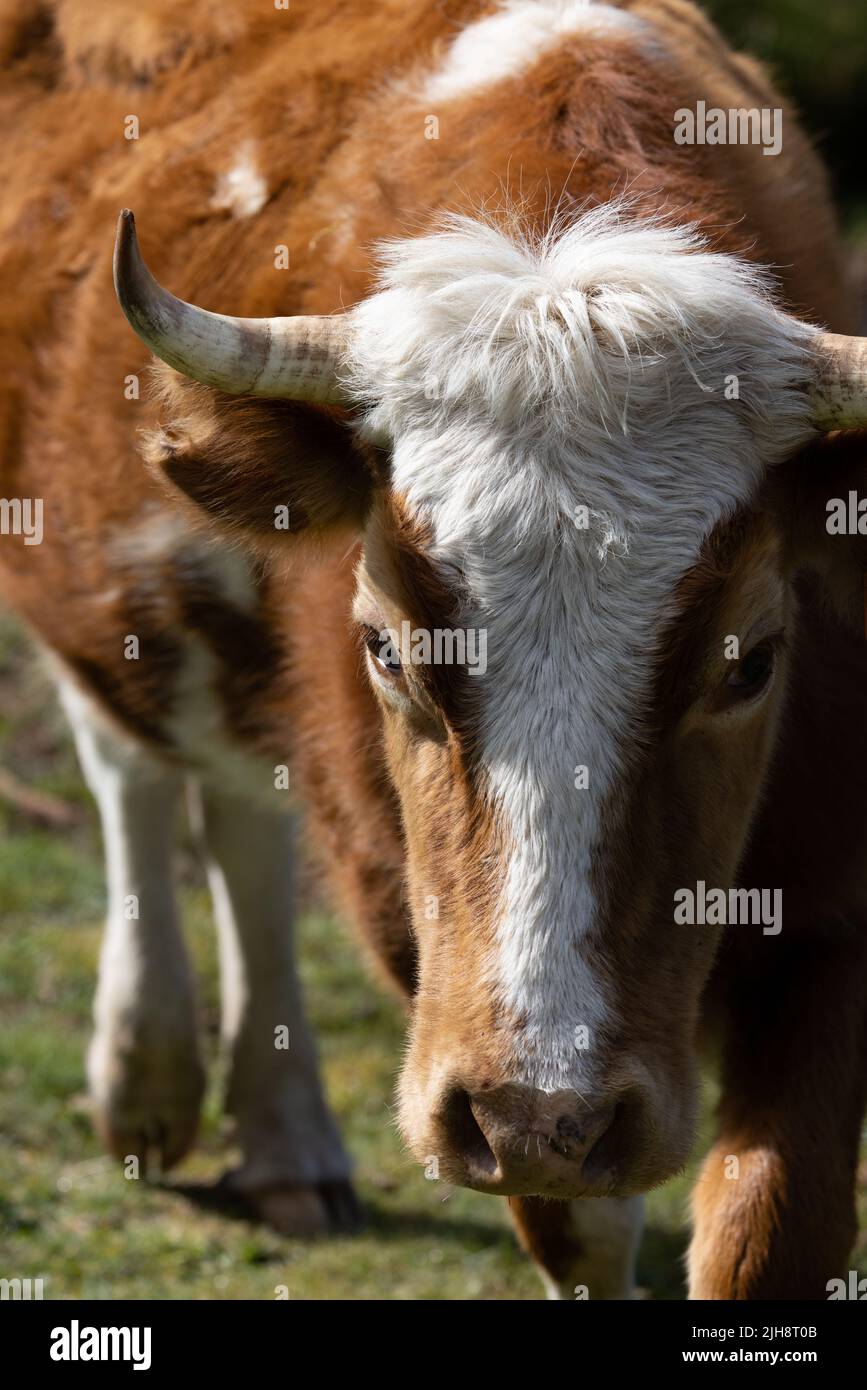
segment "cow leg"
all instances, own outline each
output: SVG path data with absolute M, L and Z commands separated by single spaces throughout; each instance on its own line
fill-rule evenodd
M 509 1200 L 510 1212 L 520 1242 L 537 1267 L 550 1300 L 565 1300 L 586 1297 L 592 1300 L 621 1300 L 635 1297 L 635 1265 L 643 1223 L 643 1198 L 590 1198 L 563 1202 L 534 1198 L 513 1198 Z
M 772 938 L 761 953 L 766 958 L 758 975 L 734 969 L 727 1014 L 719 1137 L 703 1166 L 693 1197 L 694 1232 L 689 1257 L 691 1299 L 827 1299 L 827 1281 L 845 1273 L 855 1233 L 854 1192 L 860 1128 L 867 1080 L 867 941 L 858 941 L 842 923 L 812 942 Z
M 209 860 L 209 878 L 219 933 L 222 994 L 222 1028 L 229 1069 L 226 1106 L 235 1119 L 243 1163 L 228 1180 L 265 1222 L 289 1234 L 309 1235 L 354 1224 L 358 1213 L 349 1180 L 351 1165 L 323 1095 L 313 1038 L 306 1022 L 295 961 L 293 925 L 294 908 L 293 825 L 290 815 L 240 800 L 209 784 L 201 787 L 202 822 Z
M 164 1168 L 180 1160 L 195 1138 L 205 1079 L 198 1046 L 193 978 L 176 916 L 172 878 L 172 822 L 182 783 L 178 774 L 135 742 L 107 728 L 88 698 L 72 686 L 63 686 L 60 697 L 72 725 L 81 766 L 100 813 L 107 871 L 108 907 L 94 1008 L 95 1030 L 86 1062 L 96 1128 L 107 1147 L 119 1157 L 137 1156 L 144 1165 L 155 1154 Z

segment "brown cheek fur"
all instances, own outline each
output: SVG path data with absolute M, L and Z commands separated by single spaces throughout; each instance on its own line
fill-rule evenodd
M 435 1064 L 442 1066 L 444 1041 L 453 1078 L 487 1076 L 491 1081 L 507 1079 L 509 1020 L 502 1017 L 497 1001 L 482 984 L 494 953 L 495 917 L 509 852 L 486 798 L 475 761 L 472 678 L 456 666 L 415 669 L 412 678 L 422 681 L 423 692 L 439 710 L 437 724 L 428 728 L 425 720 L 393 710 L 383 701 L 386 752 L 391 776 L 400 798 L 406 853 L 406 883 L 418 952 L 422 988 L 413 1020 L 406 1082 L 433 1103 L 438 1098 L 429 1094 L 429 1080 Z M 426 558 L 427 533 L 411 520 L 401 498 L 392 495 L 379 501 L 366 535 L 364 590 L 396 626 L 403 620 L 430 629 L 454 624 L 460 599 Z M 436 917 L 430 917 L 430 899 L 436 899 Z
M 599 923 L 583 946 L 606 998 L 611 1020 L 605 1046 L 611 1073 L 627 1086 L 637 1057 L 651 1079 L 653 1112 L 641 1137 L 648 1181 L 656 1166 L 679 1143 L 685 1160 L 695 1105 L 694 1072 L 701 993 L 713 966 L 721 929 L 675 923 L 675 892 L 703 880 L 711 887 L 733 883 L 774 737 L 785 685 L 785 670 L 778 671 L 768 701 L 734 724 L 714 708 L 712 694 L 726 675 L 719 658 L 727 634 L 744 632 L 767 610 L 776 611 L 782 589 L 778 534 L 770 522 L 746 513 L 719 527 L 706 544 L 704 557 L 680 586 L 680 612 L 661 639 L 657 680 L 647 717 L 648 740 L 628 752 L 623 785 L 602 810 L 603 840 L 593 868 L 593 889 L 599 905 Z

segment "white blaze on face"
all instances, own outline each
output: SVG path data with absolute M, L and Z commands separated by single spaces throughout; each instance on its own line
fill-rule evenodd
M 761 276 L 739 260 L 704 251 L 689 233 L 626 221 L 615 206 L 588 214 L 559 238 L 533 250 L 486 226 L 461 220 L 442 233 L 388 249 L 383 291 L 354 311 L 357 389 L 371 404 L 367 426 L 394 441 L 392 486 L 433 534 L 432 556 L 468 595 L 463 624 L 487 630 L 487 675 L 475 681 L 484 775 L 509 847 L 489 980 L 505 1009 L 525 1025 L 516 1032 L 515 1078 L 551 1090 L 580 1083 L 583 1056 L 592 1058 L 594 1030 L 605 1030 L 607 1004 L 582 945 L 596 916 L 590 868 L 601 843 L 600 810 L 624 774 L 631 741 L 640 736 L 651 684 L 653 650 L 679 581 L 715 523 L 751 496 L 766 468 L 809 438 L 805 346 L 812 331 L 779 315 L 764 297 Z M 576 1050 L 576 1027 L 592 1032 L 590 1053 Z M 739 375 L 740 399 L 724 396 L 725 378 Z M 575 788 L 575 765 L 586 764 L 589 787 Z
M 500 10 L 469 25 L 459 33 L 450 46 L 441 65 L 425 80 L 423 98 L 431 104 L 459 98 L 514 76 L 530 67 L 546 52 L 554 48 L 566 37 L 577 34 L 644 33 L 645 27 L 639 19 L 627 12 L 593 0 L 507 0 Z

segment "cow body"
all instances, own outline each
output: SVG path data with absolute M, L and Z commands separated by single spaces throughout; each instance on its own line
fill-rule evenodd
M 10 12 L 3 29 L 17 62 L 2 104 L 26 137 L 4 149 L 3 316 L 17 332 L 3 368 L 1 495 L 44 498 L 44 543 L 0 543 L 2 590 L 51 655 L 106 834 L 110 906 L 89 1068 L 101 1131 L 121 1155 L 155 1145 L 170 1163 L 192 1142 L 202 1087 L 190 976 L 171 901 L 171 816 L 186 779 L 195 782 L 219 929 L 230 1093 L 245 1156 L 237 1186 L 285 1230 L 311 1231 L 350 1218 L 349 1164 L 321 1094 L 291 956 L 292 830 L 276 771 L 288 766 L 339 904 L 413 1010 L 411 1077 L 402 1090 L 402 1121 L 416 1153 L 445 1153 L 447 1177 L 513 1195 L 518 1230 L 553 1291 L 587 1283 L 592 1296 L 626 1296 L 635 1252 L 640 1194 L 685 1161 L 695 1099 L 677 1080 L 699 1021 L 723 1049 L 721 1133 L 698 1189 L 691 1289 L 697 1297 L 821 1296 L 848 1256 L 865 1047 L 864 820 L 857 750 L 864 750 L 864 643 L 843 622 L 858 604 L 810 530 L 829 486 L 807 454 L 782 502 L 763 475 L 810 440 L 797 404 L 764 435 L 758 408 L 740 466 L 722 412 L 693 460 L 661 455 L 639 476 L 610 419 L 598 437 L 609 471 L 545 483 L 553 530 L 568 496 L 593 516 L 595 559 L 542 531 L 541 504 L 512 456 L 460 415 L 450 434 L 425 435 L 419 401 L 474 401 L 533 457 L 548 445 L 510 401 L 505 367 L 491 396 L 448 334 L 477 326 L 486 304 L 454 290 L 474 267 L 501 284 L 571 285 L 595 266 L 662 306 L 688 291 L 680 269 L 699 244 L 678 241 L 678 227 L 710 239 L 724 287 L 728 262 L 779 266 L 781 303 L 803 318 L 851 329 L 824 175 L 792 119 L 773 159 L 752 146 L 675 146 L 670 131 L 678 107 L 782 107 L 764 76 L 679 0 L 618 4 L 538 3 L 369 6 L 358 2 L 250 18 L 241 4 L 179 20 L 157 2 L 139 8 L 134 30 L 56 3 L 53 39 Z M 517 1160 L 508 1187 L 466 1157 L 480 1124 L 495 1155 L 527 1088 L 559 1099 L 573 1088 L 572 1030 L 612 1034 L 672 988 L 678 961 L 655 947 L 633 904 L 708 873 L 724 884 L 774 885 L 787 903 L 783 942 L 745 927 L 727 933 L 701 999 L 646 1027 L 597 1083 L 593 1120 L 640 1092 L 630 1139 L 644 1154 L 627 1181 L 602 1181 L 578 1201 L 543 1204 L 567 1171 Z M 148 360 L 112 303 L 105 234 L 122 204 L 139 210 L 150 267 L 182 298 L 237 315 L 326 314 L 360 304 L 356 402 L 373 401 L 362 436 L 350 436 L 344 417 L 307 406 L 230 399 L 162 374 L 157 392 L 124 392 Z M 497 701 L 467 734 L 466 687 L 433 692 L 450 732 L 418 749 L 371 690 L 351 622 L 400 624 L 422 588 L 444 627 L 453 615 L 439 569 L 461 570 L 470 596 L 462 618 L 489 630 Z M 787 548 L 822 554 L 775 602 L 798 630 L 787 656 L 789 698 L 741 757 L 766 771 L 754 786 L 685 706 L 697 635 L 737 633 L 743 604 L 766 592 Z M 261 517 L 283 503 L 286 453 L 326 496 L 347 455 L 394 491 L 318 524 L 301 491 L 288 502 L 288 546 L 262 536 Z M 639 707 L 658 740 L 621 795 L 626 758 L 608 757 Z M 573 803 L 571 781 L 554 795 L 565 753 L 601 778 L 597 799 Z M 593 940 L 601 920 L 621 923 L 615 986 Z M 636 385 L 639 415 L 662 431 L 678 406 Z M 497 593 L 504 556 L 523 551 L 519 609 Z M 645 690 L 622 673 L 657 644 L 666 656 Z M 580 718 L 545 704 L 556 680 L 583 693 Z M 691 937 L 692 979 L 707 979 L 717 942 Z M 540 671 L 533 702 L 508 651 L 518 642 Z M 372 244 L 399 239 L 381 299 Z M 781 336 L 771 359 L 795 379 L 798 338 Z M 730 283 L 732 320 L 754 291 L 740 269 Z M 632 550 L 623 515 L 666 543 Z M 857 478 L 858 447 L 838 445 L 839 478 Z M 617 687 L 583 657 L 617 652 Z M 418 929 L 429 898 L 442 915 L 436 940 Z M 733 370 L 749 370 L 754 343 L 744 325 Z M 578 591 L 598 596 L 580 624 L 567 619 Z M 729 832 L 729 796 L 744 801 L 743 834 Z M 290 1024 L 291 1056 L 273 1048 L 276 1025 Z M 505 1035 L 499 1011 L 521 1018 L 519 1045 Z M 573 663 L 547 670 L 550 648 L 575 650 Z M 569 1124 L 558 1130 L 567 1167 L 576 1158 Z M 479 810 L 473 766 L 483 766 L 488 794 Z M 535 644 L 553 606 L 563 625 Z M 657 883 L 671 842 L 681 857 Z M 442 230 L 443 212 L 474 219 Z M 446 1067 L 461 1085 L 438 1091 Z M 141 138 L 123 138 L 132 111 Z

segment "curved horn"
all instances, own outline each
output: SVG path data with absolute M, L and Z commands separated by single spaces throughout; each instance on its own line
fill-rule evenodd
M 811 390 L 815 411 L 815 421 L 819 428 L 826 431 L 867 427 L 867 338 L 822 332 L 817 336 L 818 366 Z
M 339 386 L 338 371 L 345 350 L 347 326 L 343 316 L 307 316 L 260 318 L 234 317 L 211 313 L 174 297 L 159 285 L 145 265 L 138 246 L 133 213 L 123 209 L 119 217 L 114 256 L 114 282 L 118 300 L 131 327 L 156 355 L 186 376 L 227 393 L 286 398 L 329 404 L 345 403 L 345 394 Z

